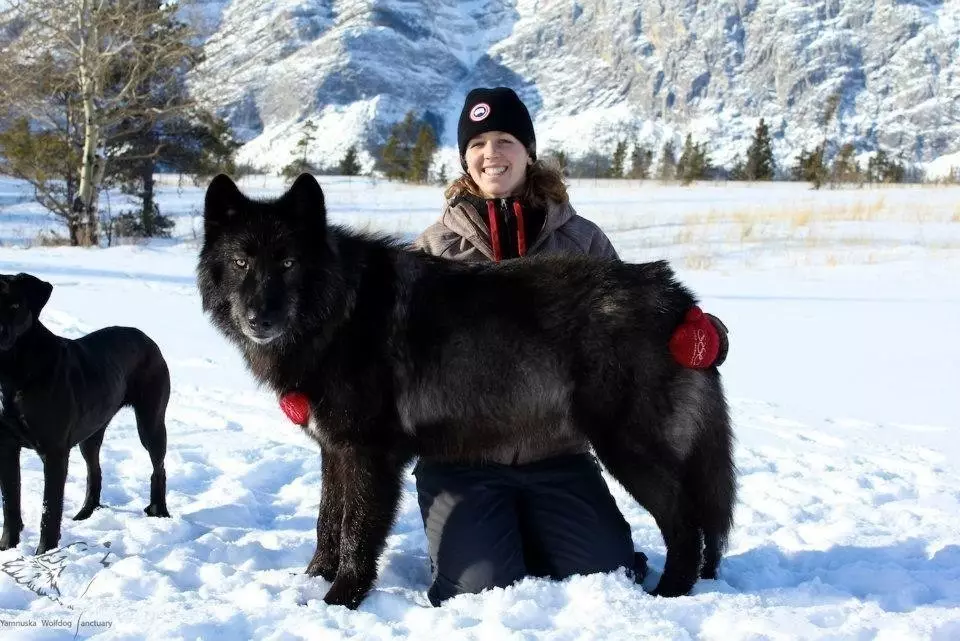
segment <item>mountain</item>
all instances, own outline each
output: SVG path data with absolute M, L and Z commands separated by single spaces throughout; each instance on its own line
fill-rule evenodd
M 686 133 L 706 143 L 715 164 L 725 165 L 744 152 L 760 116 L 770 125 L 779 167 L 789 166 L 802 148 L 812 148 L 827 135 L 838 142 L 854 142 L 862 155 L 881 148 L 919 163 L 960 152 L 960 3 L 937 0 L 521 0 L 230 0 L 200 3 L 191 16 L 204 34 L 207 59 L 191 76 L 191 87 L 206 103 L 228 118 L 245 142 L 240 160 L 271 169 L 287 163 L 308 119 L 318 126 L 310 158 L 321 166 L 335 165 L 352 142 L 369 151 L 384 141 L 390 126 L 412 108 L 436 126 L 444 149 L 437 159 L 456 167 L 456 122 L 464 95 L 473 86 L 508 85 L 517 90 L 532 110 L 541 152 L 562 149 L 573 157 L 595 150 L 608 155 L 618 139 L 636 141 L 657 151 L 668 138 L 680 146 Z M 836 117 L 823 127 L 824 107 L 837 95 Z M 360 158 L 368 167 L 372 157 L 362 153 Z

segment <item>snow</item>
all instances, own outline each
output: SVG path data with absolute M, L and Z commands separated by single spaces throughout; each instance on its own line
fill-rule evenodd
M 665 257 L 730 329 L 731 355 L 721 369 L 735 420 L 740 489 L 735 526 L 718 581 L 699 581 L 692 596 L 674 599 L 651 598 L 620 573 L 576 577 L 560 582 L 536 579 L 429 608 L 425 595 L 430 570 L 412 477 L 407 478 L 400 514 L 389 539 L 376 588 L 356 612 L 322 604 L 328 583 L 302 574 L 314 548 L 320 479 L 318 447 L 283 417 L 272 395 L 254 384 L 237 353 L 202 316 L 194 276 L 203 187 L 161 176 L 160 208 L 177 218 L 176 238 L 95 250 L 42 246 L 37 235 L 62 228 L 29 201 L 29 188 L 0 177 L 0 273 L 28 271 L 56 285 L 42 319 L 54 332 L 71 338 L 112 323 L 139 326 L 157 341 L 171 366 L 173 391 L 167 417 L 169 520 L 144 517 L 149 482 L 149 459 L 138 441 L 131 411 L 123 410 L 109 426 L 102 450 L 104 508 L 82 523 L 69 520 L 83 502 L 85 475 L 79 451 L 72 452 L 60 551 L 35 559 L 42 493 L 41 461 L 30 451 L 22 455 L 24 531 L 19 548 L 0 553 L 0 636 L 21 639 L 442 639 L 960 639 L 960 413 L 955 390 L 960 374 L 960 189 L 927 187 L 812 191 L 802 185 L 699 185 L 688 188 L 654 183 L 581 181 L 571 187 L 574 206 L 606 230 L 623 258 L 637 261 Z M 411 237 L 438 216 L 442 189 L 321 176 L 333 222 Z M 663 568 L 664 548 L 654 521 L 608 477 L 611 488 L 655 572 Z M 250 177 L 240 185 L 261 197 L 283 189 L 279 178 Z

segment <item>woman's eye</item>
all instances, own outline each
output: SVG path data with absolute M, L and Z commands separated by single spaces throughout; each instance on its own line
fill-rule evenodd
M 292 259 L 287 258 L 289 259 L 285 259 L 282 263 L 282 265 L 285 269 L 289 269 L 292 268 L 295 263 L 296 262 Z

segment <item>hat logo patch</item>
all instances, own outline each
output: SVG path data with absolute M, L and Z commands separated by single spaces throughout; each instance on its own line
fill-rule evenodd
M 479 122 L 485 119 L 490 114 L 490 106 L 486 103 L 479 103 L 471 109 L 469 116 L 472 121 Z

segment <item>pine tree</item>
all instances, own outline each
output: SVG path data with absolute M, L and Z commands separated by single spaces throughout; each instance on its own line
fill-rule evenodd
M 418 135 L 425 123 L 420 122 L 413 111 L 409 111 L 401 122 L 397 123 L 392 127 L 386 143 L 380 154 L 380 166 L 388 179 L 408 180 L 413 173 L 412 168 L 412 155 L 418 139 Z
M 567 154 L 562 150 L 558 150 L 552 154 L 562 175 L 567 175 L 569 166 L 569 159 Z
M 635 179 L 649 179 L 650 171 L 652 164 L 652 151 L 635 144 L 631 153 L 631 169 L 629 173 L 629 177 Z
M 662 148 L 657 176 L 661 180 L 671 180 L 676 176 L 677 164 L 675 153 L 675 147 L 672 140 L 667 140 Z
M 706 151 L 705 145 L 693 142 L 692 135 L 688 134 L 685 140 L 684 147 L 676 167 L 676 177 L 686 186 L 696 180 L 702 180 L 708 177 L 712 169 L 710 160 Z
M 840 149 L 834 161 L 831 173 L 831 178 L 834 183 L 848 183 L 859 182 L 861 178 L 860 168 L 854 159 L 855 147 L 853 143 L 845 143 Z
M 610 177 L 613 178 L 619 179 L 624 177 L 624 164 L 627 148 L 625 141 L 618 141 L 612 159 L 610 170 Z
M 344 157 L 341 160 L 338 167 L 338 173 L 343 176 L 355 176 L 359 175 L 361 168 L 357 158 L 357 150 L 356 145 L 351 145 L 347 150 Z
M 735 181 L 741 181 L 746 180 L 746 173 L 745 164 L 738 153 L 733 160 L 733 164 L 729 172 L 729 179 Z
M 297 142 L 294 149 L 294 157 L 289 164 L 282 168 L 281 175 L 289 179 L 295 178 L 301 174 L 313 170 L 307 158 L 311 145 L 315 140 L 316 125 L 310 118 L 303 123 L 303 130 L 300 138 Z
M 410 168 L 407 176 L 407 180 L 418 183 L 425 183 L 428 181 L 429 171 L 435 151 L 437 147 L 436 137 L 431 126 L 425 123 L 420 126 L 416 142 L 411 152 L 410 161 Z
M 766 181 L 773 180 L 775 173 L 775 166 L 769 129 L 762 117 L 754 133 L 750 146 L 747 151 L 747 159 L 744 168 L 744 179 L 752 181 Z
M 692 134 L 687 134 L 681 154 L 676 164 L 676 178 L 687 184 L 691 181 L 692 165 L 695 161 L 695 149 L 692 140 Z
M 814 189 L 819 189 L 827 179 L 828 172 L 825 162 L 825 157 L 826 141 L 824 141 L 811 152 L 805 150 L 800 153 L 796 163 L 792 170 L 793 177 L 797 180 L 811 182 L 813 185 Z

